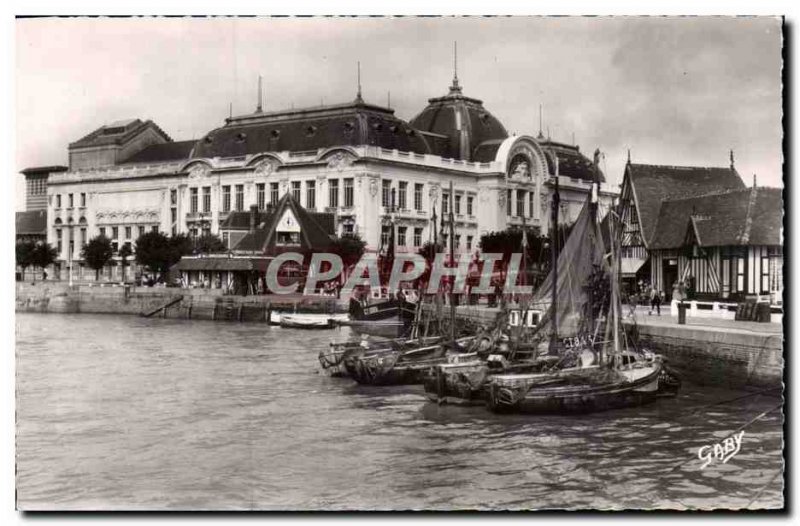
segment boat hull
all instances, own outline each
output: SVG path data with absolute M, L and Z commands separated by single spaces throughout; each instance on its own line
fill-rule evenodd
M 513 412 L 533 414 L 555 414 L 599 412 L 614 409 L 639 406 L 654 402 L 658 396 L 659 380 L 663 365 L 658 361 L 638 369 L 631 369 L 632 373 L 631 378 L 595 385 L 569 382 L 570 375 L 553 376 L 550 380 L 543 378 L 542 383 L 550 381 L 550 385 L 515 386 L 502 377 L 495 377 L 488 385 L 487 405 L 492 410 L 498 412 Z M 628 376 L 626 371 L 621 371 L 622 376 Z M 566 385 L 557 380 L 567 380 Z

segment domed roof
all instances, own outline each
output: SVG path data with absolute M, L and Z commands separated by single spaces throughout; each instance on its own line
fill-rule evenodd
M 197 142 L 192 154 L 193 158 L 233 157 L 271 151 L 308 151 L 337 146 L 375 145 L 383 148 L 423 154 L 433 153 L 427 140 L 407 123 L 394 115 L 394 110 L 365 103 L 358 99 L 352 103 L 266 113 L 258 112 L 248 115 L 226 119 L 225 126 L 212 130 Z
M 435 140 L 431 141 L 435 154 L 448 158 L 482 162 L 492 155 L 489 150 L 495 151 L 501 142 L 508 137 L 508 133 L 500 121 L 484 108 L 481 100 L 464 96 L 455 76 L 447 96 L 429 99 L 427 107 L 410 121 L 410 125 Z

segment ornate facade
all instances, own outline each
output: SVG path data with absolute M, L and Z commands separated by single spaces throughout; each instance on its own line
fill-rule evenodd
M 392 216 L 398 252 L 413 251 L 432 238 L 433 213 L 440 219 L 447 212 L 449 183 L 453 183 L 454 228 L 457 251 L 476 251 L 481 234 L 522 225 L 545 232 L 548 227 L 551 186 L 559 175 L 563 222 L 575 220 L 595 177 L 602 182 L 604 174 L 575 147 L 528 135 L 508 135 L 501 123 L 484 108 L 480 100 L 464 97 L 456 78 L 447 96 L 430 99 L 427 107 L 408 123 L 394 115 L 394 110 L 364 102 L 359 95 L 353 103 L 267 113 L 260 111 L 226 119 L 225 124 L 196 141 L 175 142 L 152 121 L 128 120 L 101 127 L 69 146 L 70 170 L 50 174 L 47 190 L 48 242 L 57 247 L 62 260 L 79 259 L 80 247 L 95 235 L 104 234 L 119 248 L 152 228 L 168 233 L 220 233 L 220 227 L 231 212 L 248 210 L 252 204 L 263 210 L 288 192 L 307 210 L 335 214 L 336 234 L 358 233 L 374 251 L 388 241 L 388 218 Z M 600 199 L 608 207 L 614 194 L 602 187 Z

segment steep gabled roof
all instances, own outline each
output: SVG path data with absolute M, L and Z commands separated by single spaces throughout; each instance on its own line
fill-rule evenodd
M 252 252 L 267 253 L 275 247 L 276 229 L 286 210 L 291 210 L 300 227 L 301 247 L 305 249 L 325 250 L 329 245 L 335 232 L 335 223 L 331 214 L 308 213 L 293 197 L 290 191 L 280 199 L 272 211 L 267 213 L 254 232 L 249 232 L 231 249 L 236 252 Z M 241 221 L 240 219 L 233 219 L 230 224 L 235 224 Z M 249 212 L 247 218 L 249 227 Z
M 780 237 L 783 212 L 782 193 L 781 189 L 769 188 L 751 188 L 753 189 L 735 190 L 680 199 L 669 199 L 662 204 L 657 221 L 657 227 L 650 244 L 650 249 L 671 249 L 683 246 L 690 228 L 698 245 L 703 247 L 749 245 L 778 245 L 783 243 Z
M 626 177 L 631 185 L 639 216 L 644 241 L 648 248 L 655 238 L 656 226 L 658 224 L 662 203 L 669 199 L 679 199 L 717 192 L 745 189 L 745 185 L 734 168 L 664 166 L 629 163 L 626 167 Z M 686 232 L 685 223 L 680 235 Z

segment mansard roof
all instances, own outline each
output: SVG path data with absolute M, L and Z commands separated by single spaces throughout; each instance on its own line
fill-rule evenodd
M 186 141 L 178 141 L 153 144 L 148 146 L 125 159 L 121 164 L 130 163 L 154 163 L 185 160 L 189 159 L 192 150 L 197 141 L 192 140 Z
M 152 128 L 163 137 L 165 141 L 172 141 L 172 139 L 156 124 L 151 120 L 142 121 L 141 119 L 126 119 L 128 120 L 117 121 L 100 127 L 78 140 L 69 144 L 69 149 L 92 147 L 110 145 L 121 145 L 148 128 Z

